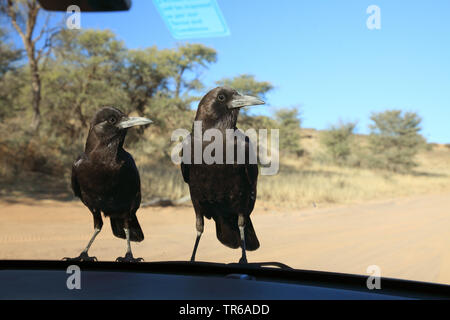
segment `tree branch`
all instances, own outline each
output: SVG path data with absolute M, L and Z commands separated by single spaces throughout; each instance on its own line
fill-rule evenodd
M 45 33 L 47 33 L 48 29 L 47 29 L 49 22 L 50 18 L 50 14 L 48 14 L 44 23 L 43 27 L 42 27 L 39 35 L 34 39 L 32 41 L 33 46 L 40 40 Z
M 7 3 L 6 11 L 8 16 L 10 17 L 13 27 L 14 27 L 21 37 L 24 43 L 26 42 L 26 39 L 25 34 L 18 24 L 17 21 L 17 15 L 12 0 L 8 0 Z

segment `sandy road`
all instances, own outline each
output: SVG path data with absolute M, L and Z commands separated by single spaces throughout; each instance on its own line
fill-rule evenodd
M 296 268 L 365 274 L 368 265 L 379 265 L 383 276 L 434 282 L 450 283 L 450 193 L 367 203 L 342 207 L 299 210 L 266 210 L 258 207 L 252 216 L 262 247 L 248 255 L 250 261 L 279 261 Z M 66 256 L 76 256 L 87 243 L 93 229 L 92 216 L 80 202 L 61 202 L 46 200 L 25 200 L 18 203 L 0 201 L 0 259 L 60 259 Z M 138 217 L 145 233 L 145 241 L 133 245 L 135 256 L 142 257 L 147 261 L 176 260 L 187 260 L 190 256 L 195 237 L 195 216 L 191 207 L 177 208 L 149 208 L 138 210 Z M 237 262 L 241 252 L 224 247 L 216 240 L 214 223 L 206 220 L 204 236 L 200 242 L 197 261 Z M 107 219 L 103 228 L 89 254 L 97 256 L 99 260 L 112 260 L 125 253 L 125 241 L 114 238 Z

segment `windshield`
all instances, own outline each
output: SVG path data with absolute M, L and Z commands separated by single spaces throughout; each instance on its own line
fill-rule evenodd
M 0 119 L 0 259 L 131 261 L 202 261 L 227 263 L 280 262 L 293 268 L 370 275 L 450 284 L 450 133 L 447 122 L 450 117 L 450 41 L 449 1 L 399 1 L 263 1 L 259 0 L 133 1 L 130 10 L 113 12 L 86 12 L 75 6 L 62 13 L 43 10 L 37 1 L 1 2 Z

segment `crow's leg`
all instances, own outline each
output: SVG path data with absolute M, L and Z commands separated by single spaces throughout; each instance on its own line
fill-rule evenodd
M 103 224 L 103 223 L 100 210 L 92 209 L 90 209 L 93 215 L 94 219 L 94 232 L 88 244 L 78 257 L 72 258 L 65 257 L 63 260 L 68 261 L 97 261 L 97 257 L 91 257 L 88 255 L 88 251 L 90 248 L 96 237 L 100 232 L 102 228 Z
M 127 245 L 127 251 L 125 255 L 125 257 L 119 257 L 115 260 L 118 262 L 138 262 L 143 261 L 143 258 L 134 258 L 132 253 L 130 241 L 130 232 L 128 224 L 128 220 L 125 220 L 124 225 L 124 230 L 126 235 Z
M 196 225 L 197 235 L 193 251 L 191 258 L 191 262 L 195 261 L 195 257 L 199 242 L 204 229 L 204 219 L 202 214 L 197 214 L 196 212 Z
M 245 236 L 245 230 L 244 232 L 245 226 L 245 219 L 243 215 L 241 214 L 239 214 L 238 219 L 238 223 L 240 234 L 241 241 L 242 255 L 238 263 L 245 264 L 247 263 L 246 251 Z

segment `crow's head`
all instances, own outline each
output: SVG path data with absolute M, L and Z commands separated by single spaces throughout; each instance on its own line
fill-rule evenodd
M 140 117 L 127 117 L 123 112 L 116 108 L 112 107 L 104 107 L 97 112 L 93 118 L 91 122 L 91 130 L 99 137 L 103 137 L 108 138 L 112 137 L 126 133 L 126 129 L 130 127 L 135 126 L 150 124 L 152 121 L 146 118 Z
M 240 108 L 247 106 L 258 105 L 264 104 L 264 101 L 256 97 L 247 95 L 240 94 L 239 92 L 232 88 L 224 86 L 225 87 L 218 87 L 208 92 L 201 100 L 197 111 L 196 120 L 203 121 L 206 127 L 222 127 L 231 128 L 236 125 L 237 117 Z
M 140 117 L 128 117 L 120 110 L 114 107 L 102 107 L 94 116 L 91 121 L 89 134 L 86 146 L 86 150 L 87 150 L 99 143 L 108 143 L 117 139 L 122 144 L 126 134 L 127 128 L 134 126 L 150 124 L 152 121 L 146 118 Z

